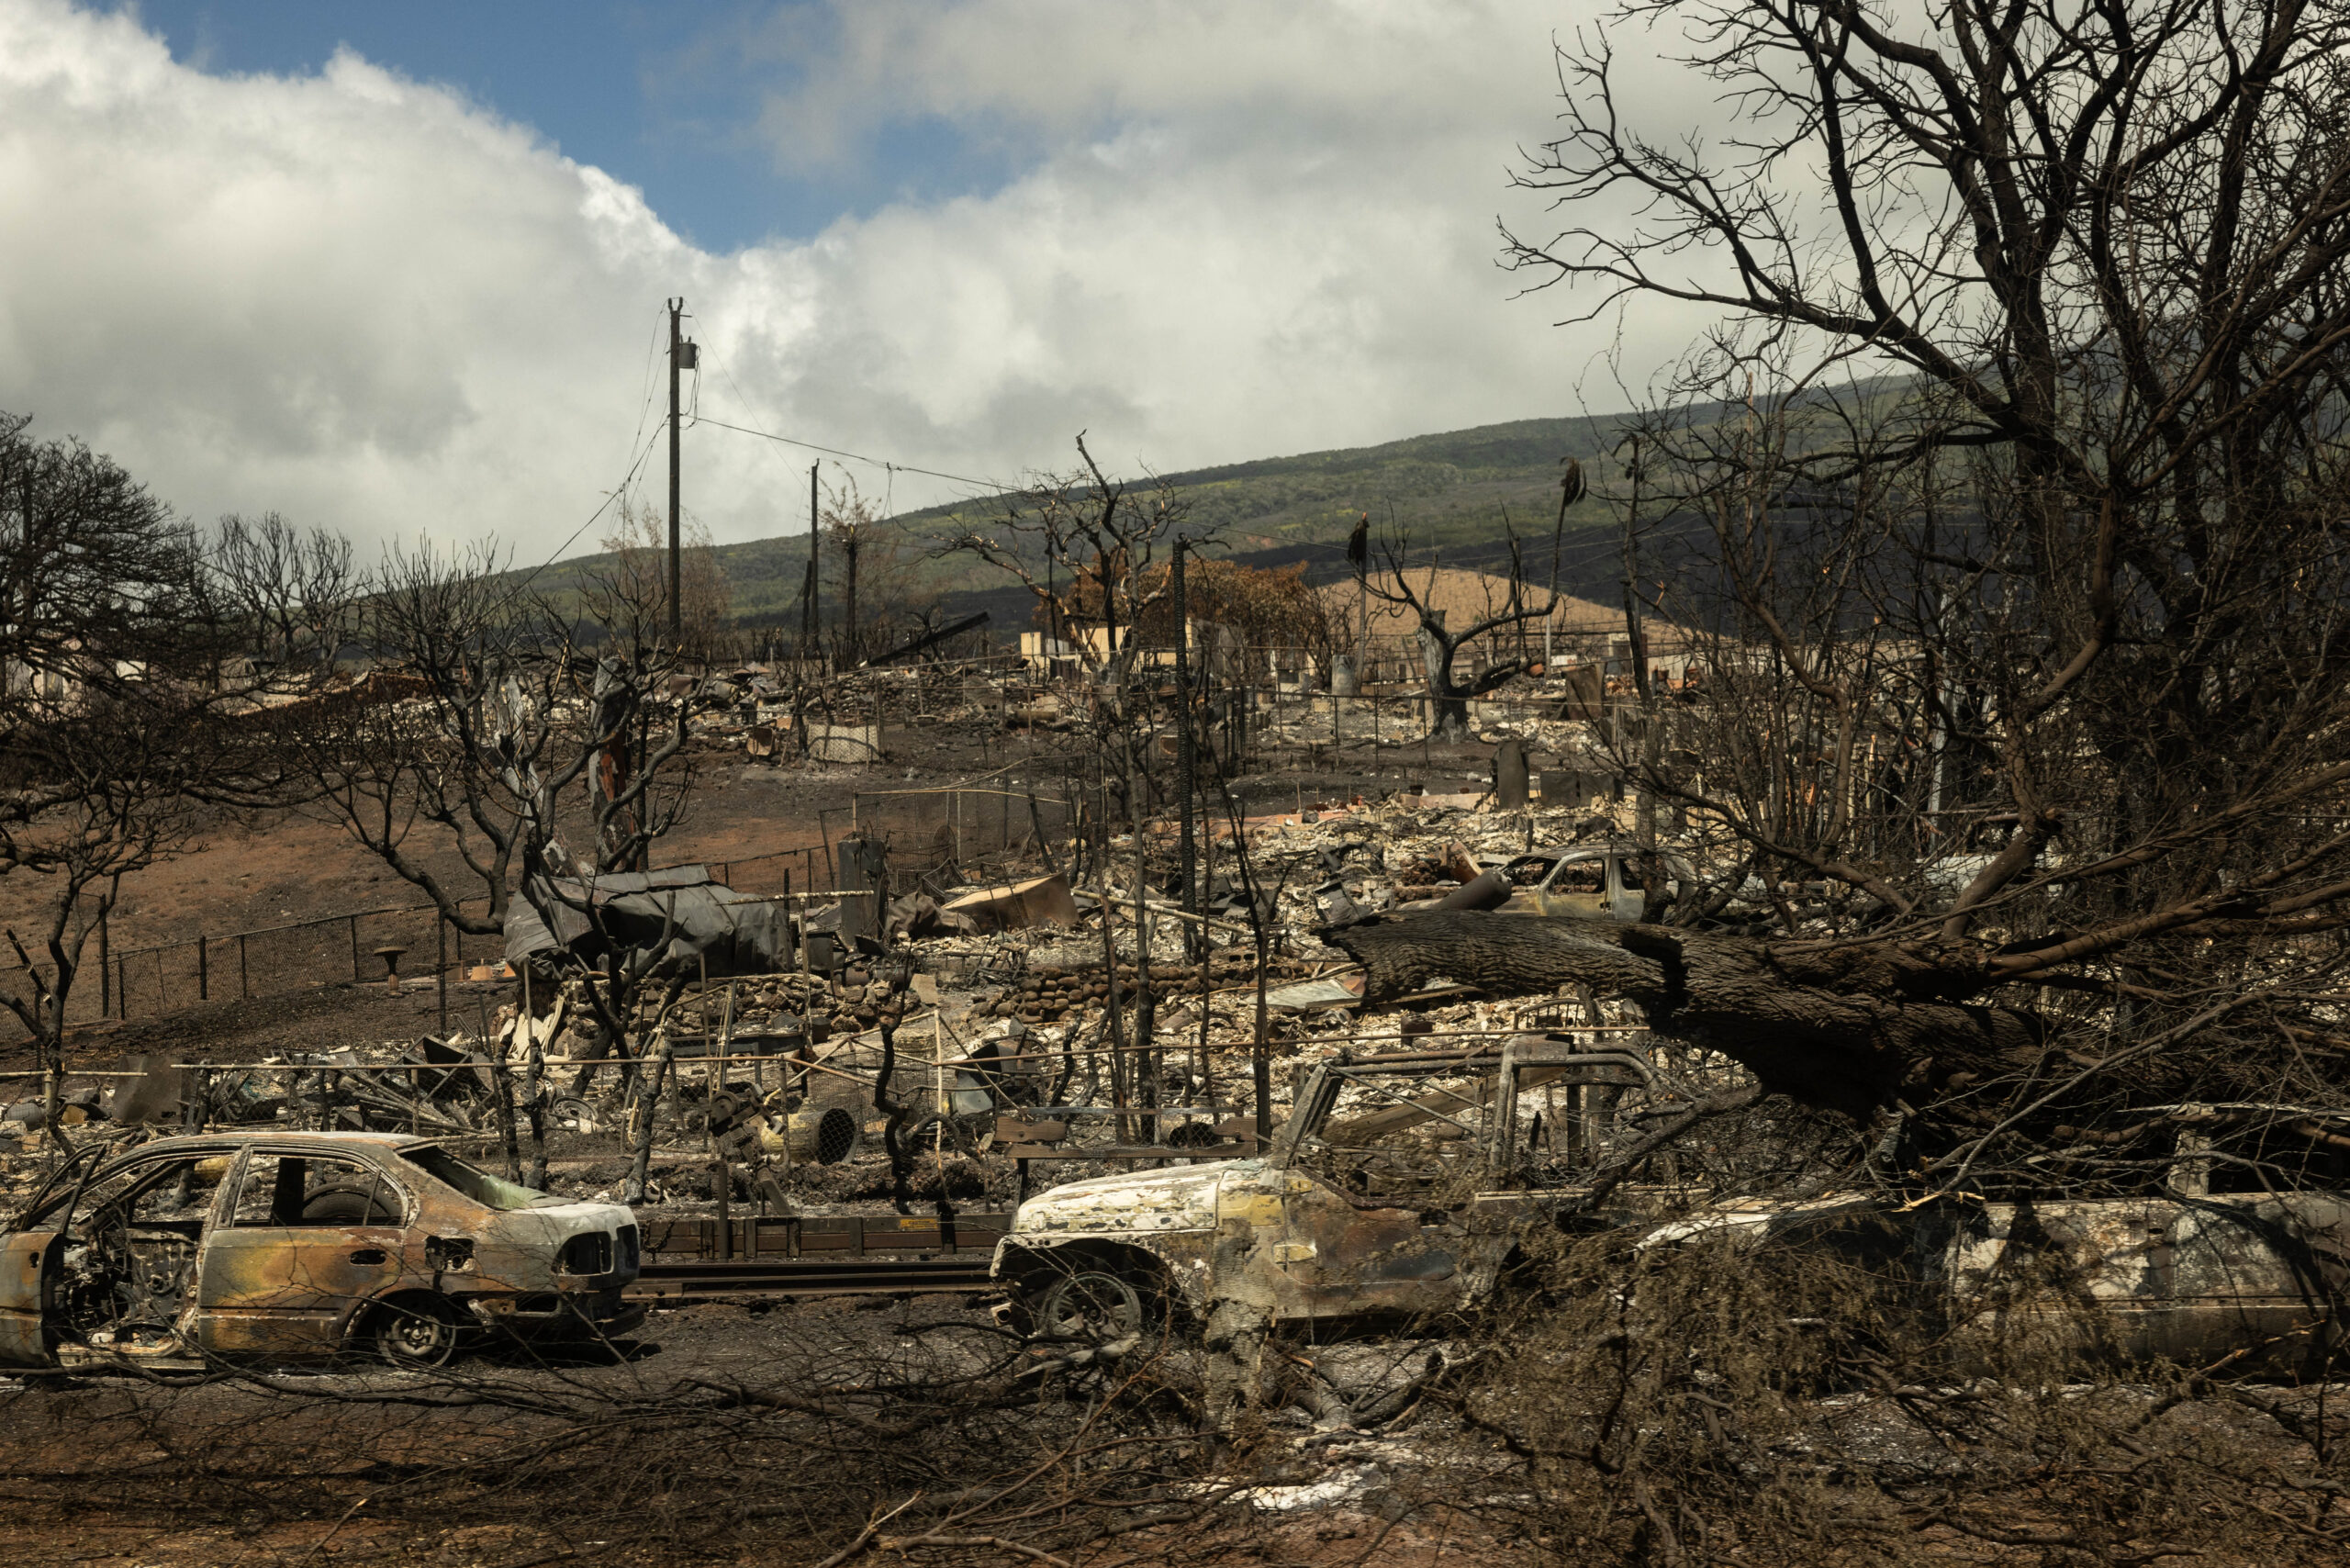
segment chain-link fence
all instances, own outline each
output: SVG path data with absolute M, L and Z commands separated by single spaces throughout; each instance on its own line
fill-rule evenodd
M 241 931 L 210 933 L 137 948 L 115 949 L 101 932 L 87 943 L 66 1011 L 69 1024 L 155 1016 L 205 1002 L 281 994 L 331 984 L 386 980 L 394 972 L 411 978 L 448 971 L 461 977 L 469 966 L 502 962 L 502 937 L 465 935 L 441 918 L 432 904 L 379 907 Z M 0 979 L 19 998 L 32 994 L 31 980 L 21 969 Z M 54 979 L 50 965 L 36 967 L 45 980 Z

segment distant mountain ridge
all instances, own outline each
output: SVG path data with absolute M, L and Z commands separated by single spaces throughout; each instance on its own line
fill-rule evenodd
M 1187 532 L 1220 534 L 1222 554 L 1261 566 L 1303 561 L 1315 582 L 1344 574 L 1343 543 L 1361 513 L 1371 514 L 1375 540 L 1391 529 L 1407 536 L 1416 562 L 1440 551 L 1447 565 L 1492 568 L 1505 565 L 1505 512 L 1522 541 L 1529 577 L 1546 582 L 1562 461 L 1576 456 L 1594 480 L 1621 432 L 1617 416 L 1523 420 L 1379 443 L 1221 465 L 1167 476 L 1192 508 Z M 808 550 L 803 532 L 714 547 L 739 624 L 796 623 Z M 1013 582 L 974 584 L 973 562 L 966 559 L 932 563 L 925 574 L 954 612 L 990 609 L 998 633 L 1028 622 L 1028 595 Z M 890 521 L 919 541 L 942 541 L 963 521 L 977 523 L 1000 513 L 992 498 L 982 498 L 901 513 Z M 1592 528 L 1606 521 L 1599 504 L 1587 498 L 1570 511 L 1565 533 L 1577 561 L 1593 556 Z M 566 559 L 540 573 L 540 586 L 560 595 L 610 558 L 600 553 Z M 1113 476 L 1147 485 L 1147 476 Z

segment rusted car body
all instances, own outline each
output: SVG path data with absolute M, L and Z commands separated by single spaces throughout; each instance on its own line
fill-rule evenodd
M 2004 1338 L 2020 1328 L 2051 1331 L 2121 1360 L 2167 1359 L 2189 1366 L 2299 1364 L 2317 1361 L 2340 1345 L 2338 1309 L 2350 1284 L 2350 1203 L 2338 1193 L 2288 1193 L 2110 1200 L 1954 1204 L 1916 1232 L 1913 1247 L 1926 1287 L 1949 1301 L 1971 1338 Z M 2021 1287 L 2041 1262 L 2062 1304 Z
M 295 1361 L 366 1350 L 397 1366 L 430 1366 L 446 1360 L 467 1337 L 496 1329 L 526 1336 L 618 1335 L 642 1320 L 643 1308 L 621 1298 L 639 1271 L 638 1229 L 627 1207 L 552 1199 L 470 1167 L 427 1139 L 392 1134 L 265 1132 L 162 1138 L 103 1163 L 95 1148 L 63 1165 L 10 1226 L 0 1249 L 0 1366 L 46 1368 L 131 1364 L 179 1368 L 237 1356 Z
M 1545 1222 L 1566 1193 L 1495 1188 L 1490 1179 L 1511 1165 L 1520 1126 L 1515 1095 L 1536 1085 L 1659 1086 L 1642 1057 L 1521 1036 L 1497 1053 L 1436 1052 L 1329 1063 L 1310 1074 L 1267 1156 L 1071 1182 L 1021 1204 L 991 1264 L 1032 1324 L 1058 1333 L 1082 1317 L 1111 1325 L 1139 1320 L 1155 1299 L 1203 1318 L 1221 1301 L 1242 1300 L 1281 1321 L 1443 1313 L 1473 1302 L 1492 1289 L 1528 1226 Z
M 1659 1227 L 1641 1241 L 1641 1250 L 1713 1238 L 1741 1247 L 1786 1246 L 1837 1257 L 1859 1268 L 1879 1292 L 1944 1332 L 1962 1363 L 1986 1365 L 2001 1348 L 2031 1347 L 2118 1361 L 2165 1361 L 2212 1370 L 2296 1370 L 2315 1367 L 2342 1353 L 2350 1293 L 2350 1196 L 2334 1190 L 2292 1190 L 2268 1174 L 2272 1190 L 2212 1192 L 2210 1147 L 2189 1131 L 2159 1192 L 2111 1198 L 1946 1197 L 1911 1206 L 1847 1195 L 1796 1204 L 1729 1204 Z M 2187 1116 L 2210 1120 L 2213 1107 L 2178 1107 Z M 2259 1114 L 2275 1108 L 2233 1107 Z

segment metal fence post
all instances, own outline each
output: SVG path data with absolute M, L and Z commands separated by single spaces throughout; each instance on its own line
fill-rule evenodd
M 364 979 L 361 970 L 359 943 L 357 925 L 358 915 L 354 914 L 349 917 L 350 938 L 353 983 L 360 983 Z
M 208 1001 L 208 954 L 207 938 L 200 933 L 197 943 L 198 955 L 199 1001 Z
M 237 935 L 240 990 L 241 999 L 251 997 L 248 974 L 246 934 L 240 932 Z
M 438 957 L 438 990 L 439 1028 L 444 1036 L 448 1031 L 448 922 L 437 908 L 435 913 Z

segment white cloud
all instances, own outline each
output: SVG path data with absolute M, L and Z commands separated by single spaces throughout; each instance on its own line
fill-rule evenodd
M 621 476 L 642 421 L 658 301 L 683 293 L 710 353 L 700 403 L 707 413 L 928 467 L 999 476 L 1069 461 L 1080 427 L 1107 462 L 1171 469 L 1571 409 L 1601 335 L 1552 330 L 1556 302 L 1516 300 L 1494 257 L 1512 150 L 1550 125 L 1550 28 L 1575 19 L 1532 0 L 1342 0 L 1313 6 L 858 1 L 791 39 L 802 85 L 769 103 L 763 124 L 778 144 L 844 156 L 889 120 L 923 115 L 1023 148 L 1022 174 L 991 193 L 883 206 L 802 243 L 712 256 L 680 242 L 636 193 L 478 106 L 342 55 L 314 77 L 218 77 L 179 65 L 131 20 L 48 0 L 0 0 L 0 403 L 112 452 L 189 514 L 273 508 L 366 536 L 499 534 L 532 553 L 554 549 Z M 686 495 L 720 539 L 757 537 L 798 522 L 805 459 L 724 431 L 689 431 Z M 1658 320 L 1633 346 L 1636 364 L 1678 349 L 1688 324 Z M 894 482 L 900 504 L 939 498 L 943 487 L 909 476 Z

